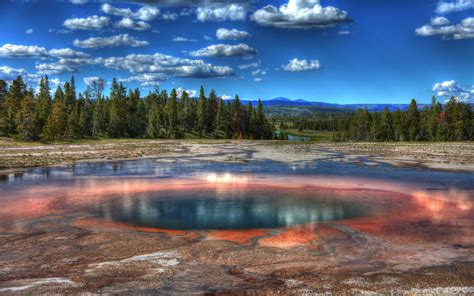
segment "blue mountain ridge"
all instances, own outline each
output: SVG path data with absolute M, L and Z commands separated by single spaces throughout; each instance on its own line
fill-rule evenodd
M 367 108 L 370 111 L 383 111 L 386 106 L 389 111 L 396 111 L 397 109 L 404 110 L 408 108 L 409 104 L 348 104 L 342 104 L 319 102 L 315 102 L 309 101 L 302 99 L 292 100 L 288 98 L 282 97 L 278 97 L 273 99 L 267 100 L 262 100 L 263 106 L 268 107 L 278 106 L 291 107 L 309 107 L 309 106 L 321 108 L 349 109 L 351 110 Z M 256 100 L 250 100 L 251 104 L 255 106 L 259 102 Z M 424 104 L 417 104 L 420 109 L 424 107 L 430 105 Z M 244 104 L 248 104 L 249 100 L 240 100 Z

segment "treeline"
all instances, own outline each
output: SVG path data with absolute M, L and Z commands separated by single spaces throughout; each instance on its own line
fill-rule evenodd
M 157 89 L 142 98 L 139 89 L 128 90 L 114 79 L 112 82 L 109 96 L 104 96 L 104 80 L 95 81 L 82 93 L 76 93 L 74 77 L 62 87 L 58 86 L 52 97 L 47 76 L 41 78 L 37 93 L 27 87 L 19 75 L 10 85 L 0 79 L 0 135 L 28 140 L 54 140 L 104 137 L 117 138 L 184 138 L 187 132 L 196 137 L 250 139 L 271 139 L 274 135 L 274 128 L 264 115 L 261 102 L 254 108 L 251 103 L 242 105 L 237 95 L 232 102 L 223 100 L 212 90 L 207 97 L 202 86 L 198 98 L 191 98 L 184 90 L 179 97 L 174 88 L 169 94 L 164 90 L 160 91 Z
M 333 131 L 334 140 L 339 141 L 465 141 L 474 139 L 474 112 L 469 104 L 458 101 L 454 96 L 443 106 L 433 96 L 431 105 L 420 110 L 414 98 L 406 111 L 397 110 L 391 113 L 386 107 L 383 112 L 370 112 L 366 109 L 358 109 L 349 115 L 339 116 L 332 119 L 324 118 L 299 118 L 292 121 L 292 127 L 301 130 L 307 129 L 316 130 Z

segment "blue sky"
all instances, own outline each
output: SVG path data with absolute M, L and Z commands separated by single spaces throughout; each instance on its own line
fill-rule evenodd
M 130 87 L 140 87 L 145 93 L 156 86 L 167 89 L 180 87 L 192 93 L 202 85 L 208 90 L 214 89 L 224 97 L 233 96 L 237 93 L 244 99 L 270 99 L 281 96 L 296 99 L 342 103 L 407 103 L 413 96 L 420 102 L 428 102 L 433 94 L 440 96 L 441 101 L 453 94 L 470 103 L 474 100 L 474 0 L 310 0 L 258 1 L 246 0 L 228 1 L 220 0 L 96 1 L 79 0 L 63 1 L 39 1 L 1 1 L 0 36 L 0 79 L 10 80 L 18 74 L 23 75 L 33 87 L 41 75 L 48 75 L 53 84 L 62 83 L 74 75 L 79 89 L 84 89 L 87 81 L 100 77 L 110 81 L 115 77 Z

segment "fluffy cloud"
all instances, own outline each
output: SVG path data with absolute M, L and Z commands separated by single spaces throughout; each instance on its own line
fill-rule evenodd
M 464 87 L 459 84 L 454 80 L 450 80 L 448 81 L 440 82 L 433 84 L 432 90 L 439 96 L 446 97 L 448 99 L 452 96 L 456 97 L 458 100 L 466 102 L 474 102 L 474 85 L 469 89 Z
M 241 56 L 251 56 L 257 53 L 255 49 L 246 44 L 241 43 L 237 45 L 233 45 L 219 44 L 213 45 L 194 51 L 190 52 L 190 56 L 203 57 L 218 57 Z
M 141 74 L 129 77 L 125 79 L 119 79 L 119 81 L 124 82 L 131 82 L 135 81 L 140 83 L 140 85 L 145 86 L 159 86 L 163 80 L 164 81 L 166 78 L 166 76 L 160 73 L 144 73 L 146 74 Z
M 120 28 L 135 30 L 141 31 L 150 29 L 151 27 L 149 24 L 143 21 L 135 21 L 131 18 L 125 17 L 115 24 L 115 27 Z
M 7 66 L 0 66 L 0 79 L 4 80 L 10 83 L 11 81 L 15 79 L 19 76 L 22 76 L 23 79 L 26 84 L 32 86 L 38 84 L 40 80 L 41 76 L 37 74 L 32 74 L 28 73 L 25 69 L 21 68 L 14 68 Z M 54 86 L 54 83 L 59 79 L 55 78 L 57 79 L 50 79 L 50 87 Z
M 94 82 L 98 82 L 98 81 L 102 80 L 102 78 L 97 76 L 94 76 L 90 77 L 86 77 L 83 79 L 84 83 L 88 86 L 92 86 Z
M 38 64 L 35 67 L 38 71 L 39 74 L 53 75 L 57 75 L 67 73 L 73 73 L 78 71 L 82 67 L 86 65 L 97 65 L 102 63 L 102 58 L 98 58 L 94 59 L 90 58 L 62 58 L 57 61 L 48 63 Z
M 88 55 L 82 52 L 76 51 L 69 48 L 57 49 L 52 49 L 48 51 L 46 48 L 35 45 L 22 45 L 8 44 L 4 44 L 0 49 L 0 57 L 13 58 L 37 58 L 46 57 L 69 58 L 81 58 L 88 57 Z
M 431 19 L 430 24 L 433 26 L 441 26 L 449 24 L 450 22 L 447 18 L 443 17 L 436 17 Z
M 16 57 L 45 57 L 49 55 L 47 50 L 43 47 L 41 47 L 34 45 L 30 46 L 22 45 L 8 44 L 4 44 L 0 49 L 0 57 L 9 57 L 7 58 Z
M 197 91 L 195 90 L 186 90 L 182 87 L 178 87 L 176 90 L 178 97 L 181 97 L 182 93 L 185 92 L 189 95 L 188 96 L 193 98 L 197 96 Z
M 238 68 L 242 70 L 244 70 L 258 67 L 258 65 L 259 67 L 261 62 L 259 61 L 260 62 L 256 62 L 248 64 L 244 64 L 238 65 Z
M 248 9 L 248 5 L 235 3 L 223 5 L 219 4 L 207 5 L 196 8 L 196 16 L 199 21 L 223 21 L 230 20 L 234 21 L 241 20 L 245 20 L 247 15 Z
M 30 34 L 34 33 L 34 31 L 31 27 L 29 30 L 28 28 L 25 32 L 26 34 Z
M 227 66 L 215 66 L 211 64 L 208 64 L 201 60 L 184 59 L 157 53 L 153 55 L 133 54 L 122 57 L 113 57 L 105 58 L 100 61 L 105 67 L 120 70 L 127 70 L 133 73 L 144 74 L 151 73 L 160 74 L 160 77 L 184 77 L 203 78 L 218 77 L 233 76 L 234 72 L 233 69 Z
M 283 4 L 278 8 L 272 5 L 268 5 L 254 12 L 251 18 L 260 25 L 268 26 L 272 26 L 280 28 L 299 29 L 319 28 L 324 27 L 333 26 L 336 24 L 344 22 L 349 22 L 350 18 L 346 12 L 335 7 L 330 6 L 324 7 L 320 5 L 320 0 L 289 0 L 288 4 Z
M 222 40 L 236 40 L 246 38 L 250 36 L 248 32 L 235 29 L 230 29 L 220 28 L 216 31 L 216 35 L 217 39 Z
M 66 19 L 63 24 L 63 26 L 64 26 L 71 30 L 99 30 L 104 28 L 109 25 L 110 21 L 110 17 L 100 16 L 95 15 L 90 17 L 82 18 L 76 18 Z
M 83 53 L 85 52 L 76 51 L 69 48 L 64 48 L 62 49 L 53 49 L 49 50 L 49 55 L 53 57 L 62 58 L 85 58 L 89 56 L 90 55 Z
M 129 8 L 117 8 L 105 2 L 101 7 L 102 12 L 112 15 L 117 16 L 136 19 L 144 21 L 150 21 L 156 19 L 160 15 L 160 11 L 158 8 L 150 6 L 144 6 L 137 10 L 138 11 L 133 11 Z
M 27 74 L 27 72 L 25 69 L 19 68 L 21 69 L 14 68 L 7 66 L 0 66 L 0 79 L 3 80 L 9 81 L 13 80 L 18 76 L 23 76 Z
M 254 78 L 254 82 L 255 82 L 259 83 L 265 81 L 261 78 L 259 77 L 255 77 L 257 78 Z
M 291 60 L 290 60 L 288 64 L 284 65 L 282 65 L 282 69 L 285 71 L 297 72 L 298 71 L 310 71 L 319 70 L 321 66 L 320 67 L 320 62 L 317 60 L 311 60 L 299 59 L 295 58 Z
M 198 40 L 194 39 L 190 39 L 185 37 L 177 36 L 173 38 L 172 41 L 177 42 L 195 42 Z
M 474 17 L 469 17 L 462 20 L 459 24 L 453 25 L 434 25 L 433 21 L 429 24 L 423 26 L 415 30 L 416 35 L 425 37 L 430 36 L 439 35 L 443 39 L 461 39 L 474 38 Z M 445 19 L 447 20 L 449 24 L 449 20 Z
M 351 34 L 350 31 L 346 30 L 341 30 L 336 33 L 339 35 L 350 35 Z
M 443 14 L 457 11 L 461 11 L 465 10 L 472 9 L 474 8 L 474 0 L 457 0 L 453 2 L 448 2 L 440 1 L 437 6 L 435 11 L 438 13 Z
M 129 46 L 134 47 L 142 47 L 148 45 L 148 41 L 139 40 L 133 37 L 128 34 L 119 34 L 121 35 L 116 35 L 108 37 L 95 37 L 83 40 L 75 39 L 73 43 L 75 46 L 83 48 L 90 48 L 95 49 L 109 47 Z
M 45 63 L 41 64 L 37 64 L 35 67 L 39 74 L 46 75 L 57 75 L 65 73 L 72 73 L 77 72 L 78 68 L 66 64 L 52 63 Z

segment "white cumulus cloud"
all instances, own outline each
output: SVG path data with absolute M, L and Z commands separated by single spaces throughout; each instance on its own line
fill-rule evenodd
M 459 101 L 468 102 L 473 102 L 474 98 L 474 86 L 469 87 L 471 88 L 464 87 L 459 84 L 454 80 L 447 80 L 449 81 L 440 82 L 433 84 L 432 90 L 439 96 L 446 97 L 444 98 L 448 99 L 452 96 L 456 97 Z
M 87 39 L 83 40 L 75 39 L 73 43 L 75 46 L 83 48 L 89 48 L 94 49 L 110 47 L 128 46 L 135 47 L 142 47 L 148 45 L 148 41 L 139 40 L 133 37 L 128 34 L 121 34 L 108 37 L 94 37 Z
M 92 76 L 90 77 L 84 77 L 83 79 L 84 83 L 88 86 L 90 86 L 95 82 L 93 81 L 97 81 L 97 82 L 101 80 L 103 78 L 96 76 Z
M 24 45 L 8 44 L 4 44 L 0 49 L 0 57 L 13 58 L 42 58 L 46 57 L 67 58 L 84 58 L 89 56 L 82 52 L 73 50 L 69 48 L 55 49 L 48 50 L 43 47 L 35 45 Z
M 127 17 L 125 17 L 118 21 L 115 25 L 115 27 L 120 28 L 142 31 L 150 29 L 151 27 L 147 22 L 141 21 L 135 21 L 131 18 Z
M 282 69 L 285 71 L 295 72 L 302 71 L 310 71 L 319 70 L 321 67 L 320 62 L 317 60 L 313 60 L 299 59 L 295 58 L 291 60 L 290 60 L 288 64 L 284 65 L 282 65 Z
M 21 68 L 14 68 L 7 66 L 0 66 L 0 79 L 3 80 L 9 81 L 13 80 L 18 76 L 22 76 L 27 74 L 27 72 L 25 69 Z
M 474 0 L 457 0 L 453 2 L 448 2 L 440 1 L 437 6 L 435 11 L 438 13 L 443 14 L 453 12 L 462 11 L 470 9 L 474 9 Z
M 23 45 L 9 44 L 8 43 L 0 47 L 0 57 L 9 57 L 7 58 L 16 57 L 44 57 L 49 55 L 47 50 L 46 48 L 35 45 Z
M 93 15 L 95 16 L 91 16 L 84 18 L 74 18 L 66 19 L 63 24 L 66 27 L 71 30 L 99 30 L 104 28 L 109 25 L 110 21 L 110 17 L 101 16 Z
M 431 24 L 427 24 L 415 30 L 416 35 L 425 37 L 438 35 L 443 39 L 463 39 L 474 38 L 474 17 L 469 17 L 462 20 L 459 24 L 453 25 L 434 25 L 432 20 Z M 449 22 L 450 21 L 446 19 Z
M 159 16 L 161 12 L 158 8 L 151 6 L 144 6 L 137 10 L 138 11 L 133 11 L 129 8 L 118 8 L 111 5 L 105 2 L 101 7 L 102 12 L 110 15 L 119 16 L 123 17 L 136 19 L 144 21 L 150 21 L 155 19 Z
M 301 29 L 318 28 L 332 26 L 341 23 L 350 21 L 350 18 L 347 12 L 331 6 L 324 7 L 320 4 L 320 0 L 289 0 L 287 4 L 282 5 L 278 8 L 272 5 L 268 5 L 254 12 L 251 18 L 260 25 L 267 26 L 271 26 L 280 28 L 297 29 Z
M 237 45 L 233 45 L 219 44 L 213 45 L 194 51 L 190 52 L 190 56 L 203 57 L 222 57 L 237 56 L 241 56 L 245 57 L 247 56 L 251 56 L 257 53 L 255 49 L 246 44 L 241 43 Z
M 158 53 L 153 55 L 135 54 L 131 54 L 124 57 L 110 57 L 102 59 L 101 62 L 105 67 L 120 70 L 126 70 L 132 73 L 137 73 L 141 74 L 152 73 L 160 74 L 163 77 L 181 77 L 204 78 L 233 76 L 234 72 L 232 68 L 227 66 L 217 66 L 206 63 L 202 60 L 184 59 Z
M 433 26 L 441 26 L 449 24 L 451 22 L 445 17 L 436 17 L 431 19 L 430 24 Z
M 235 29 L 230 29 L 221 28 L 217 29 L 216 34 L 217 39 L 222 40 L 235 40 L 242 39 L 250 37 L 250 35 L 248 32 Z
M 207 5 L 201 6 L 196 9 L 196 16 L 199 21 L 223 21 L 230 20 L 235 21 L 239 20 L 241 21 L 246 20 L 248 9 L 248 5 L 244 4 L 236 3 L 222 5 L 222 4 Z

